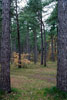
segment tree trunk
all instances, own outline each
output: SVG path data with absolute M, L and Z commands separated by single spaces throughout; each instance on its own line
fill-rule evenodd
M 10 0 L 2 0 L 2 35 L 1 48 L 1 84 L 0 88 L 5 91 L 10 92 L 11 91 L 10 78 Z
M 67 0 L 58 0 L 58 23 L 59 21 L 58 30 L 58 61 L 57 76 L 57 87 L 61 90 L 67 91 Z
M 1 61 L 1 34 L 2 34 L 0 30 L 0 63 Z
M 54 54 L 54 46 L 53 35 L 51 35 L 51 60 L 54 61 L 55 61 Z
M 47 55 L 46 48 L 46 37 L 45 28 L 44 30 L 44 66 L 46 66 L 46 53 Z
M 1 7 L 0 10 L 0 63 L 1 61 L 1 41 L 2 29 L 2 12 Z M 2 1 L 0 1 L 0 7 L 2 6 Z
M 20 46 L 21 48 L 20 43 L 20 37 L 19 24 L 18 16 L 17 7 L 17 0 L 15 0 L 16 6 L 16 17 L 17 25 L 17 29 L 18 41 L 18 49 L 19 55 L 18 64 L 18 68 L 21 68 L 21 50 Z
M 26 42 L 27 46 L 27 50 L 28 56 L 28 60 L 30 60 L 30 48 L 29 37 L 30 39 L 29 34 L 29 27 L 27 23 L 27 33 L 26 40 L 27 44 Z
M 55 46 L 54 44 L 55 51 L 55 55 L 57 52 L 57 41 L 55 41 Z
M 42 26 L 42 11 L 41 13 L 41 65 L 43 65 L 43 37 Z
M 33 30 L 34 34 L 34 62 L 36 65 L 37 61 L 37 37 L 36 30 Z
M 54 49 L 55 57 L 55 61 L 57 58 L 57 38 L 54 43 Z

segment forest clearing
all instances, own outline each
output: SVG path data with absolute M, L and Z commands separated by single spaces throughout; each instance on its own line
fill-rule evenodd
M 36 65 L 33 63 L 29 65 L 28 64 L 28 68 L 19 69 L 18 71 L 18 68 L 13 66 L 12 64 L 11 69 L 11 85 L 12 89 L 18 93 L 16 94 L 9 94 L 5 97 L 2 99 L 0 100 L 50 100 L 46 98 L 48 97 L 45 97 L 44 92 L 45 92 L 45 88 L 48 88 L 56 86 L 56 71 L 57 67 L 56 62 L 52 63 L 53 62 L 48 62 L 47 67 L 41 66 L 38 62 Z
M 51 62 L 51 61 L 47 63 L 47 67 L 41 66 L 40 63 L 37 63 L 36 66 L 33 62 L 27 66 L 29 67 L 27 68 L 19 69 L 13 65 L 11 65 L 11 82 L 12 92 L 9 94 L 7 94 L 1 91 L 0 94 L 0 100 L 67 100 L 67 93 L 64 92 L 56 89 L 56 78 L 57 66 L 57 62 Z

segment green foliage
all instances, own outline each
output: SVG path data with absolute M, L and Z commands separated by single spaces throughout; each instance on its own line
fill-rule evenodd
M 19 99 L 21 96 L 21 90 L 15 89 L 17 88 L 12 88 L 11 93 L 8 94 L 3 91 L 0 91 L 0 100 L 19 100 Z
M 58 0 L 44 0 L 43 5 L 43 6 L 47 6 L 53 2 L 57 1 Z
M 53 25 L 54 23 L 57 27 L 57 21 L 58 23 L 57 19 L 58 20 L 57 7 L 57 3 L 55 7 L 53 10 L 53 11 L 47 20 L 48 21 L 46 21 L 49 26 Z
M 27 26 L 29 26 L 29 35 L 30 45 L 31 51 L 33 51 L 34 45 L 34 34 L 33 30 L 36 30 L 37 38 L 37 45 L 39 53 L 41 50 L 41 39 L 40 26 L 40 22 L 41 24 L 40 19 L 41 15 L 40 14 L 42 11 L 44 14 L 43 9 L 45 6 L 49 6 L 52 2 L 56 2 L 58 0 L 42 0 L 44 1 L 38 0 L 28 0 L 27 3 L 27 5 L 23 8 L 21 10 L 18 10 L 19 25 L 20 29 L 19 28 L 20 32 L 20 37 L 21 47 L 23 50 L 24 51 L 26 47 L 26 40 L 28 29 L 27 31 Z M 54 37 L 57 37 L 57 4 L 56 6 L 53 10 L 53 11 L 49 17 L 46 22 L 48 24 L 48 28 L 49 26 L 50 28 L 49 32 L 47 28 L 46 32 L 46 41 L 50 40 L 52 34 Z M 15 7 L 14 0 L 13 1 L 11 5 L 11 17 L 12 22 L 11 24 L 12 28 L 11 31 L 12 29 L 11 35 L 12 47 L 13 49 L 16 45 L 16 50 L 18 50 L 17 34 L 16 18 L 15 9 Z M 19 9 L 19 7 L 17 8 Z
M 56 88 L 57 87 L 53 87 L 51 88 L 46 88 L 44 94 L 45 97 L 47 97 L 47 100 L 67 100 L 67 92 L 62 91 Z
M 55 6 L 51 14 L 46 21 L 46 23 L 49 25 L 47 26 L 51 28 L 48 30 L 48 39 L 51 40 L 52 38 L 52 36 L 56 43 L 57 37 L 57 29 L 58 21 L 58 17 L 57 10 L 58 12 L 57 7 L 57 2 L 55 2 Z

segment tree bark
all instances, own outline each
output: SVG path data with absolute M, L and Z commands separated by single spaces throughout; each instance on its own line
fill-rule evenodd
M 54 61 L 55 61 L 54 54 L 54 44 L 53 35 L 51 35 L 51 60 Z
M 29 34 L 29 27 L 27 23 L 27 33 L 26 40 L 27 44 L 26 42 L 27 46 L 27 50 L 28 56 L 28 60 L 30 60 L 30 44 L 29 37 L 30 39 Z
M 2 32 L 1 34 L 1 28 L 0 31 L 0 63 L 1 61 L 1 36 Z
M 2 0 L 2 35 L 1 48 L 1 82 L 0 86 L 1 84 L 0 88 L 5 91 L 10 92 L 11 91 L 10 78 L 10 0 Z
M 2 29 L 2 11 L 0 7 L 0 62 L 1 62 L 1 41 Z M 2 1 L 0 0 L 0 6 L 1 8 L 2 6 Z
M 55 51 L 55 55 L 57 52 L 57 41 L 55 41 L 55 46 L 54 44 Z
M 46 66 L 46 53 L 47 55 L 46 48 L 46 37 L 45 28 L 44 30 L 44 66 Z
M 43 22 L 42 20 L 42 22 L 44 30 L 44 66 L 46 66 L 46 54 L 47 56 L 46 47 L 47 46 L 46 39 L 46 35 L 45 30 L 45 26 Z
M 17 7 L 17 0 L 15 0 L 16 6 L 16 17 L 17 25 L 17 29 L 18 41 L 18 49 L 19 55 L 18 64 L 18 68 L 21 68 L 21 48 L 20 41 L 20 37 L 19 24 L 18 16 Z
M 67 0 L 58 0 L 58 23 L 59 21 L 58 26 L 58 61 L 57 76 L 57 87 L 61 90 L 67 91 Z
M 41 13 L 41 65 L 43 65 L 43 37 L 42 26 L 42 11 Z
M 33 30 L 34 34 L 34 62 L 36 65 L 37 61 L 37 37 L 36 30 Z

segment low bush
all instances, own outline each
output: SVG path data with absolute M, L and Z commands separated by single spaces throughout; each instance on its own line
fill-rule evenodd
M 67 100 L 67 92 L 62 91 L 56 88 L 57 87 L 53 87 L 51 88 L 46 88 L 44 94 L 45 97 L 47 97 L 47 100 Z
M 24 69 L 25 68 L 31 63 L 31 61 L 27 59 L 29 55 L 30 54 L 21 54 L 21 65 Z M 18 61 L 19 63 L 19 58 L 18 60 L 19 56 L 18 57 L 19 54 L 15 52 L 13 52 L 12 57 L 11 59 L 15 66 L 18 66 L 19 65 Z

